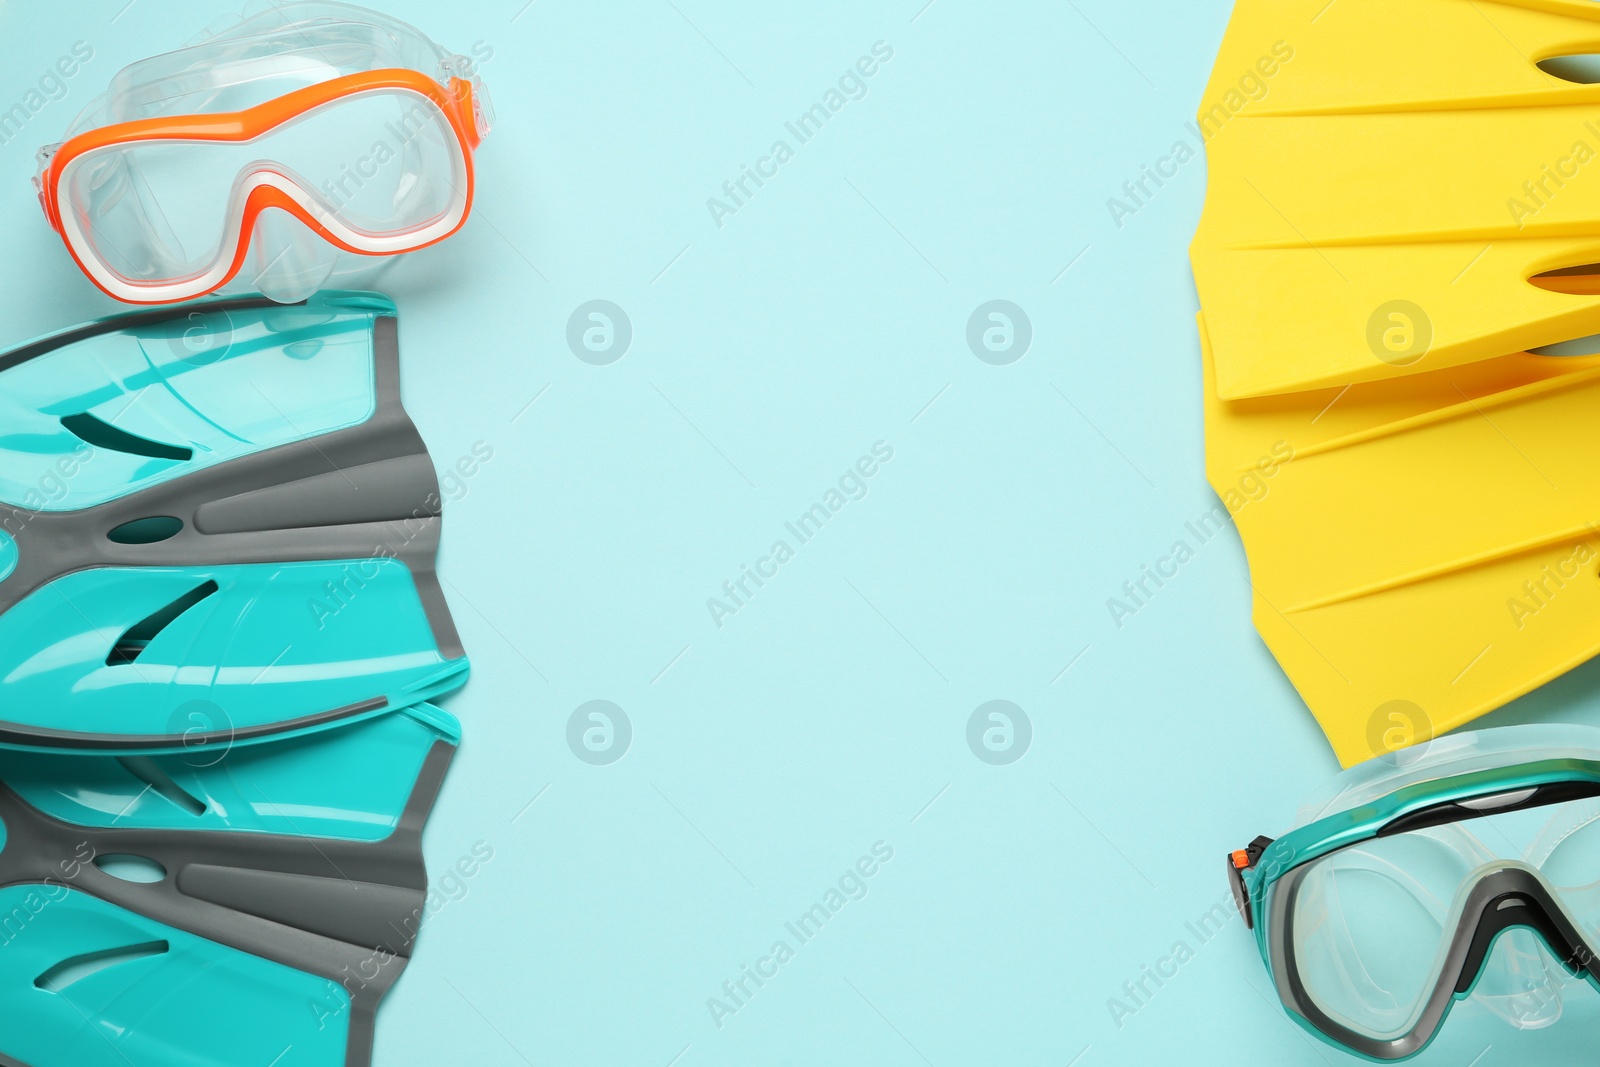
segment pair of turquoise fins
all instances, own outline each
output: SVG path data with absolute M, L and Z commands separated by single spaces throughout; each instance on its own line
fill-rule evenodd
M 399 399 L 396 309 L 376 294 L 328 292 L 294 305 L 240 298 L 124 315 L 34 341 L 0 355 L 0 1021 L 0 1067 L 364 1067 L 370 1062 L 376 1008 L 406 965 L 429 901 L 420 835 L 460 737 L 457 721 L 427 701 L 462 684 L 469 668 L 434 570 L 443 508 L 432 461 Z

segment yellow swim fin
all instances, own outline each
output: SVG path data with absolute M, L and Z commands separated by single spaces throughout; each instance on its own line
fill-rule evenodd
M 1209 165 L 1207 200 L 1190 255 L 1214 350 L 1216 396 L 1229 400 L 1396 378 L 1487 360 L 1600 332 L 1600 84 L 1582 57 L 1600 54 L 1600 4 L 1581 0 L 1238 0 L 1198 116 Z
M 1562 357 L 1518 353 L 1393 380 L 1232 401 L 1217 396 L 1209 308 L 1199 319 L 1205 363 L 1208 479 L 1232 512 L 1249 558 L 1256 627 L 1322 726 L 1344 765 L 1441 733 L 1516 698 L 1600 652 L 1600 465 L 1587 441 L 1600 413 L 1600 356 Z

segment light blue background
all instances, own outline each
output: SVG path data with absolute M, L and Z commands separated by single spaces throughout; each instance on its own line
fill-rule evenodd
M 1352 1063 L 1287 1022 L 1240 922 L 1203 944 L 1188 925 L 1227 900 L 1223 853 L 1286 824 L 1301 793 L 1337 767 L 1313 722 L 1250 627 L 1246 564 L 1231 530 L 1201 546 L 1184 527 L 1215 502 L 1203 479 L 1195 298 L 1185 252 L 1204 193 L 1204 159 L 1191 161 L 1119 229 L 1105 202 L 1188 133 L 1229 4 L 919 0 L 763 5 L 686 0 L 393 3 L 387 9 L 461 52 L 479 48 L 500 121 L 479 155 L 479 202 L 464 233 L 397 266 L 381 285 L 399 301 L 406 400 L 443 469 L 481 443 L 494 453 L 450 504 L 441 572 L 477 673 L 451 706 L 468 736 L 428 832 L 436 878 L 483 840 L 495 859 L 449 891 L 379 1022 L 378 1065 L 882 1065 Z M 0 344 L 115 310 L 73 267 L 33 201 L 33 157 L 125 62 L 175 46 L 235 8 L 190 0 L 5 3 L 0 4 L 0 109 L 22 98 L 54 59 L 86 40 L 95 59 L 0 152 Z M 1592 1063 L 1600 1000 L 1580 992 L 1559 1027 L 1524 1035 L 1463 1010 L 1420 1064 Z M 705 605 L 880 439 L 895 450 L 862 500 L 851 502 L 720 630 Z M 719 229 L 705 204 L 879 40 L 895 54 L 828 126 Z M 1028 354 L 1010 367 L 981 363 L 964 341 L 971 311 L 996 297 L 1024 307 L 1035 332 Z M 1024 707 L 1035 735 L 1020 763 L 991 767 L 968 750 L 965 724 L 978 704 L 998 697 Z M 564 339 L 573 309 L 595 298 L 617 302 L 633 321 L 633 347 L 610 367 L 580 362 Z M 592 699 L 615 700 L 633 722 L 632 750 L 609 767 L 582 763 L 566 743 L 568 716 Z M 808 945 L 783 930 L 879 840 L 895 856 Z M 1588 717 L 1600 673 L 1591 665 L 1489 720 Z M 1196 557 L 1120 630 L 1105 601 L 1183 538 Z M 784 937 L 797 955 L 719 1030 L 706 1002 Z M 1107 1002 L 1183 941 L 1194 956 L 1119 1028 Z

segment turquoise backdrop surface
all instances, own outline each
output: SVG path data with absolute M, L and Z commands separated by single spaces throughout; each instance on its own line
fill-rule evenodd
M 523 0 L 450 4 L 392 0 L 383 7 L 478 62 L 498 119 L 479 155 L 477 209 L 461 235 L 394 266 L 377 284 L 400 304 L 404 396 L 439 465 L 447 502 L 441 572 L 476 674 L 449 703 L 466 736 L 426 839 L 436 892 L 414 964 L 379 1017 L 378 1065 L 569 1065 L 1215 1065 L 1353 1063 L 1288 1022 L 1227 896 L 1223 853 L 1286 825 L 1302 793 L 1337 768 L 1317 727 L 1250 626 L 1248 573 L 1235 531 L 1198 527 L 1217 504 L 1203 477 L 1196 301 L 1186 253 L 1205 190 L 1205 161 L 1192 122 L 1228 13 L 1228 2 L 949 0 L 735 4 L 701 0 Z M 21 105 L 0 128 L 0 345 L 118 310 L 80 275 L 41 217 L 30 183 L 35 148 L 53 140 L 124 63 L 176 46 L 240 10 L 220 1 L 0 2 L 0 112 Z M 1526 1034 L 1464 1009 L 1419 1064 L 1591 1063 L 1600 999 L 1580 990 L 1559 1026 Z M 1591 664 L 1487 720 L 1594 719 L 1600 672 Z M 93 53 L 68 79 L 51 72 L 77 46 Z

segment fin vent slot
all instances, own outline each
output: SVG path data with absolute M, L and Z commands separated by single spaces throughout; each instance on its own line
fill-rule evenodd
M 93 862 L 95 866 L 108 875 L 122 881 L 137 884 L 152 884 L 164 881 L 167 877 L 167 870 L 159 863 L 146 857 L 131 855 L 107 855 L 96 858 Z
M 123 523 L 107 533 L 107 538 L 114 543 L 126 545 L 146 545 L 159 543 L 170 539 L 182 531 L 185 525 L 183 520 L 170 516 L 152 516 Z
M 219 590 L 216 580 L 207 580 L 132 626 L 113 645 L 105 661 L 109 667 L 134 663 L 158 635 L 190 609 Z
M 1600 355 L 1600 333 L 1531 349 L 1528 350 L 1531 354 L 1549 357 L 1560 357 L 1567 358 Z
M 1540 70 L 1549 75 L 1576 84 L 1586 85 L 1600 82 L 1600 55 L 1589 53 L 1550 57 L 1537 63 Z
M 110 968 L 165 954 L 171 950 L 167 941 L 156 941 L 83 954 L 65 959 L 50 968 L 33 981 L 35 988 L 51 993 L 60 994 L 73 985 Z
M 1600 295 L 1600 263 L 1590 263 L 1545 271 L 1528 278 L 1530 284 L 1548 291 L 1572 295 Z
M 123 757 L 118 759 L 119 764 L 132 776 L 137 779 L 162 798 L 192 816 L 199 817 L 208 810 L 207 804 L 180 785 L 150 757 Z
M 183 462 L 193 458 L 193 449 L 148 439 L 121 429 L 88 412 L 80 413 L 61 417 L 59 421 L 64 428 L 92 446 L 131 455 Z

